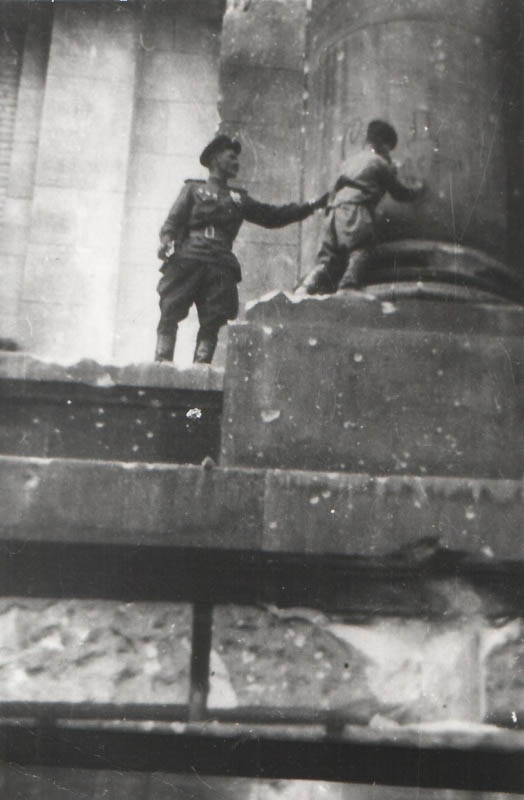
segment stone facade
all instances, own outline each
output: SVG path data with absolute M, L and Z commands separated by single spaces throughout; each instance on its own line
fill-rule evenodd
M 0 256 L 9 280 L 2 285 L 3 335 L 15 337 L 24 349 L 69 361 L 82 356 L 137 361 L 151 359 L 157 318 L 157 237 L 159 228 L 185 177 L 202 177 L 197 155 L 217 128 L 218 60 L 222 3 L 160 3 L 147 5 L 110 3 L 68 3 L 6 15 L 2 21 L 5 37 L 20 29 L 23 42 L 21 61 Z
M 158 278 L 156 254 L 158 230 L 185 179 L 206 177 L 197 155 L 219 127 L 239 135 L 244 145 L 240 181 L 256 198 L 276 203 L 302 199 L 303 106 L 306 3 L 302 0 L 229 4 L 224 18 L 224 2 L 176 0 L 144 4 L 62 2 L 55 6 L 8 14 L 0 19 L 6 37 L 17 38 L 20 76 L 12 91 L 12 141 L 5 145 L 10 171 L 6 184 L 5 211 L 0 249 L 2 267 L 8 277 L 0 289 L 3 314 L 2 335 L 15 338 L 23 348 L 42 356 L 68 361 L 84 357 L 125 362 L 151 359 L 158 317 L 156 287 Z M 235 247 L 245 272 L 240 289 L 242 303 L 277 287 L 292 288 L 296 281 L 300 254 L 300 225 L 272 232 L 246 224 Z M 181 328 L 176 360 L 182 365 L 190 361 L 197 322 L 194 312 Z M 225 338 L 223 334 L 216 362 L 224 360 Z

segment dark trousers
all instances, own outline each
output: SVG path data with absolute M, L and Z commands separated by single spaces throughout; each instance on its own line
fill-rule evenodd
M 186 317 L 193 303 L 196 305 L 200 324 L 199 337 L 216 338 L 219 330 L 228 320 L 236 318 L 238 311 L 238 293 L 236 280 L 230 268 L 216 263 L 182 259 L 172 256 L 162 267 L 162 276 L 157 287 L 160 298 L 159 304 L 161 313 L 157 333 L 168 336 L 176 332 L 177 324 Z
M 319 274 L 322 287 L 325 291 L 332 292 L 336 291 L 343 277 L 345 282 L 350 286 L 350 278 L 344 274 L 351 271 L 351 257 L 357 250 L 371 246 L 375 241 L 375 234 L 372 216 L 366 207 L 358 204 L 343 204 L 331 210 L 323 229 L 321 244 L 316 258 L 317 270 L 321 267 Z

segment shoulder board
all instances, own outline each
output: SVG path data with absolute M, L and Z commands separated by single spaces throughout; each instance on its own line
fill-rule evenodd
M 183 182 L 186 184 L 205 184 L 206 182 L 205 180 L 201 179 L 187 179 Z

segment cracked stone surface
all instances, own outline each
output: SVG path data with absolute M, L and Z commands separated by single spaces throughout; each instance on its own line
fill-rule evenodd
M 123 604 L 110 602 L 25 600 L 8 598 L 0 600 L 0 652 L 1 700 L 131 702 L 156 702 L 183 703 L 187 702 L 190 643 L 190 608 L 182 605 Z
M 209 705 L 217 709 L 242 705 L 348 710 L 365 721 L 378 714 L 403 722 L 460 717 L 468 718 L 468 708 L 490 714 L 524 710 L 524 633 L 519 619 L 496 626 L 467 623 L 466 634 L 458 622 L 440 623 L 392 619 L 369 622 L 331 618 L 313 610 L 221 606 L 215 609 Z M 55 601 L 8 598 L 0 601 L 0 667 L 2 700 L 186 703 L 188 694 L 191 612 L 188 605 L 78 601 Z M 473 684 L 477 667 L 482 698 L 461 694 L 462 680 L 453 681 L 453 673 L 461 673 Z

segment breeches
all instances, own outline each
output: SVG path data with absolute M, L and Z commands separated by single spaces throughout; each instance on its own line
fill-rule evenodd
M 205 263 L 198 261 L 180 260 L 173 257 L 167 261 L 157 288 L 160 298 L 159 302 L 161 314 L 157 332 L 163 334 L 170 334 L 179 322 L 186 317 L 193 303 L 196 305 L 201 329 L 214 333 L 230 319 L 236 318 L 238 311 L 238 292 L 235 278 L 230 269 L 213 263 Z
M 375 232 L 372 216 L 366 207 L 358 204 L 343 204 L 332 209 L 326 221 L 322 235 L 322 241 L 317 255 L 316 264 L 323 265 L 335 290 L 346 269 L 351 255 L 355 250 L 372 245 L 375 241 Z

